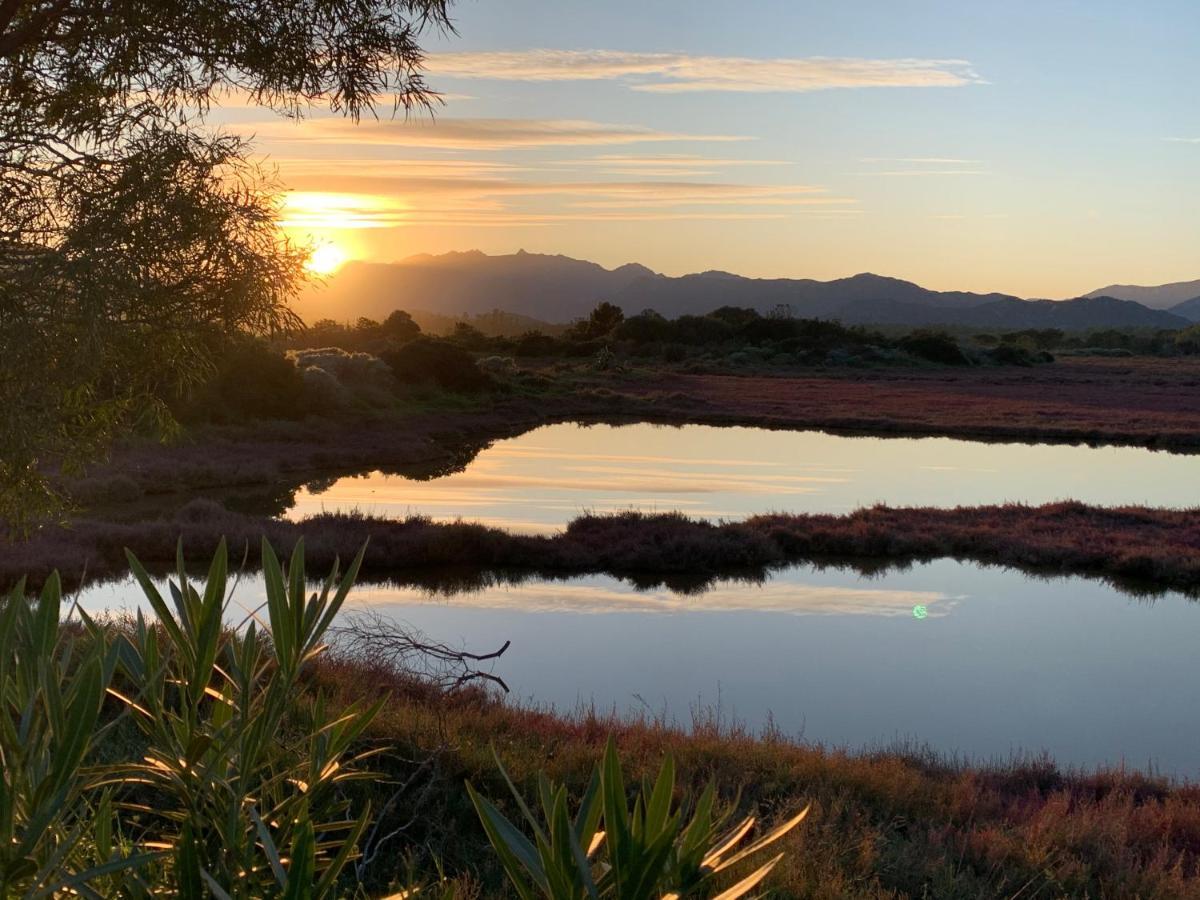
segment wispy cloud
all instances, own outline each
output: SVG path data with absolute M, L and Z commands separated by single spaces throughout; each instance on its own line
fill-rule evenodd
M 809 185 L 650 181 L 538 181 L 513 178 L 404 177 L 383 175 L 323 173 L 311 170 L 295 173 L 284 167 L 285 178 L 294 190 L 288 197 L 283 224 L 295 228 L 380 228 L 434 221 L 464 224 L 539 224 L 573 221 L 650 221 L 680 218 L 713 219 L 776 218 L 805 210 L 840 211 L 855 206 L 854 198 L 829 195 L 823 188 Z
M 1191 144 L 1200 144 L 1200 137 L 1168 137 L 1163 139 L 1168 142 Z
M 714 91 L 731 92 L 807 92 L 834 89 L 894 87 L 957 87 L 983 82 L 968 61 L 953 59 L 879 59 L 820 57 L 759 59 L 742 57 L 703 56 L 680 53 L 643 53 L 607 50 L 568 50 L 536 49 L 520 51 L 444 53 L 430 55 L 428 65 L 433 76 L 516 81 L 619 81 L 635 91 L 662 93 Z
M 951 169 L 894 169 L 892 170 L 868 171 L 856 173 L 862 175 L 898 177 L 917 176 L 983 176 L 992 174 L 985 170 Z
M 982 160 L 947 157 L 867 157 L 859 160 L 865 165 L 884 165 L 884 168 L 862 171 L 854 174 L 862 175 L 894 177 L 929 176 L 976 176 L 991 175 L 989 171 L 980 167 L 984 165 Z
M 346 119 L 330 117 L 295 122 L 284 120 L 258 123 L 252 127 L 258 138 L 276 142 L 323 143 L 340 145 L 380 145 L 451 150 L 499 150 L 517 148 L 620 145 L 650 142 L 732 142 L 752 140 L 745 136 L 662 131 L 644 126 L 600 123 L 588 120 L 547 119 L 439 118 L 435 120 L 387 120 L 354 122 Z
M 736 159 L 687 154 L 634 155 L 630 154 L 602 154 L 590 158 L 554 161 L 553 165 L 563 168 L 593 171 L 603 175 L 666 178 L 712 176 L 725 169 L 745 167 L 780 166 L 791 166 L 795 163 L 780 160 Z
M 859 160 L 861 163 L 868 164 L 891 163 L 896 164 L 976 166 L 982 164 L 981 160 L 946 157 L 866 157 Z

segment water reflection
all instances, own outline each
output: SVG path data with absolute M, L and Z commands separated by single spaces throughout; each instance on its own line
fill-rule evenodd
M 624 583 L 577 579 L 561 582 L 540 582 L 457 593 L 451 596 L 394 587 L 362 586 L 356 592 L 357 604 L 395 604 L 400 596 L 406 605 L 444 605 L 448 602 L 472 608 L 529 612 L 570 612 L 578 614 L 626 613 L 663 614 L 735 611 L 821 615 L 909 616 L 917 606 L 927 609 L 929 617 L 947 614 L 959 599 L 931 591 L 891 590 L 880 588 L 800 584 L 786 577 L 752 586 L 744 582 L 720 581 L 697 593 L 685 594 L 662 588 L 638 590 Z
M 666 427 L 643 424 L 622 426 L 561 424 L 540 428 L 484 449 L 463 471 L 423 481 L 377 472 L 320 481 L 300 488 L 283 514 L 294 521 L 323 511 L 357 511 L 391 517 L 423 514 L 438 520 L 467 519 L 522 532 L 548 534 L 582 513 L 635 509 L 648 512 L 677 511 L 709 519 L 736 518 L 776 511 L 842 513 L 870 504 L 951 506 L 1012 502 L 1036 504 L 1071 498 L 1095 505 L 1141 504 L 1167 507 L 1200 506 L 1200 457 L 1172 455 L 1134 448 L 979 443 L 945 438 L 896 438 L 848 437 L 821 433 L 699 426 Z
M 801 566 L 774 573 L 758 582 L 719 580 L 705 593 L 687 597 L 663 588 L 645 591 L 609 575 L 494 585 L 457 594 L 434 593 L 414 587 L 360 587 L 352 602 L 448 643 L 486 650 L 513 641 L 495 668 L 522 701 L 569 708 L 581 703 L 635 713 L 650 707 L 686 722 L 692 708 L 714 705 L 756 727 L 772 719 L 782 730 L 822 743 L 857 748 L 911 739 L 946 753 L 986 759 L 1021 751 L 1048 751 L 1060 764 L 1085 766 L 1122 763 L 1194 778 L 1200 776 L 1200 692 L 1195 691 L 1200 609 L 1179 594 L 1168 593 L 1147 604 L 1102 583 L 1079 578 L 1031 579 L 1018 572 L 942 560 L 867 578 L 852 571 Z M 90 610 L 127 607 L 138 598 L 131 583 L 91 587 L 80 600 Z M 238 588 L 235 616 L 262 601 L 261 583 L 249 576 Z M 912 614 L 921 605 L 927 617 Z

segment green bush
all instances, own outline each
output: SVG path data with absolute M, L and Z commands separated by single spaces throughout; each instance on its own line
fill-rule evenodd
M 473 356 L 462 348 L 448 341 L 421 336 L 398 349 L 381 354 L 381 358 L 387 364 L 398 381 L 405 384 L 435 384 L 448 390 L 463 393 L 478 393 L 492 389 L 495 385 L 493 380 L 479 369 Z
M 296 366 L 283 354 L 259 339 L 245 338 L 233 341 L 217 358 L 213 375 L 179 403 L 178 414 L 183 421 L 240 422 L 250 419 L 274 419 L 289 420 L 301 418 L 307 413 L 304 382 Z
M 946 332 L 922 329 L 914 331 L 898 340 L 898 347 L 915 357 L 935 363 L 954 366 L 969 365 L 969 360 L 953 337 Z

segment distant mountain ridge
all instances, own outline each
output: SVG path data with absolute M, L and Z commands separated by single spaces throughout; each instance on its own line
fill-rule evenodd
M 1196 296 L 1191 299 L 1178 304 L 1170 308 L 1169 312 L 1187 319 L 1192 322 L 1200 322 L 1200 296 Z
M 587 315 L 598 302 L 610 301 L 631 315 L 650 308 L 668 317 L 706 313 L 722 306 L 748 307 L 767 313 L 784 306 L 796 317 L 838 319 L 849 324 L 956 325 L 993 329 L 1060 328 L 1071 330 L 1112 327 L 1183 328 L 1191 319 L 1122 298 L 1103 296 L 1060 301 L 1028 300 L 1009 295 L 930 290 L 908 281 L 867 273 L 834 280 L 748 278 L 717 270 L 677 277 L 663 275 L 635 263 L 609 270 L 595 263 L 566 257 L 526 253 L 494 256 L 472 251 L 411 257 L 397 263 L 348 262 L 323 288 L 309 289 L 300 299 L 297 310 L 308 321 L 329 317 L 343 322 L 363 316 L 380 319 L 395 309 L 424 310 L 442 315 L 476 315 L 497 309 L 550 322 L 568 322 Z
M 1153 309 L 1173 310 L 1180 305 L 1200 297 L 1200 279 L 1192 281 L 1178 282 L 1154 286 L 1125 285 L 1113 284 L 1084 295 L 1088 297 L 1108 296 L 1120 299 L 1134 301 Z

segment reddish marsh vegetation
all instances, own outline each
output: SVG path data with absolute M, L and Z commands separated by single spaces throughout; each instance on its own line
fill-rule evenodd
M 372 577 L 411 580 L 457 573 L 515 570 L 551 574 L 606 572 L 640 579 L 696 586 L 718 575 L 763 571 L 770 567 L 803 560 L 836 561 L 868 568 L 922 559 L 953 557 L 1050 573 L 1090 575 L 1156 589 L 1200 590 L 1200 514 L 1193 511 L 1091 507 L 1072 502 L 1033 507 L 1014 505 L 949 509 L 872 507 L 846 515 L 771 515 L 721 525 L 672 514 L 587 516 L 574 520 L 563 533 L 551 537 L 520 535 L 469 523 L 438 524 L 425 519 L 394 520 L 354 515 L 321 515 L 296 523 L 239 515 L 208 501 L 195 501 L 172 518 L 129 523 L 83 520 L 66 527 L 45 528 L 29 541 L 0 545 L 0 574 L 10 582 L 25 573 L 38 580 L 57 567 L 68 580 L 109 577 L 125 571 L 124 548 L 129 547 L 150 566 L 172 565 L 178 539 L 192 554 L 208 554 L 223 536 L 235 547 L 255 548 L 263 535 L 279 546 L 289 545 L 303 534 L 311 562 L 325 567 L 336 557 L 349 558 L 368 540 L 366 570 Z
M 624 719 L 585 708 L 570 716 L 512 706 L 473 690 L 445 696 L 382 667 L 366 671 L 354 660 L 334 659 L 315 678 L 339 703 L 387 692 L 391 699 L 374 723 L 371 737 L 395 745 L 398 756 L 436 759 L 430 788 L 419 795 L 425 811 L 405 833 L 406 840 L 436 848 L 449 872 L 471 874 L 460 881 L 490 896 L 501 879 L 459 786 L 466 777 L 497 799 L 506 795 L 488 748 L 494 745 L 516 782 L 529 787 L 540 770 L 579 796 L 610 732 L 615 736 L 630 777 L 652 776 L 665 752 L 674 754 L 685 784 L 697 789 L 714 778 L 730 801 L 740 788 L 742 805 L 771 819 L 811 802 L 809 818 L 780 848 L 788 853 L 769 884 L 783 897 L 836 898 L 1078 896 L 1200 898 L 1200 790 L 1129 772 L 1065 773 L 1043 759 L 980 767 L 954 765 L 915 750 L 856 755 L 794 742 L 776 733 L 756 734 L 703 714 L 685 730 L 661 721 Z M 402 783 L 412 769 L 401 767 L 387 774 Z M 403 808 L 388 813 L 400 824 L 410 812 Z

